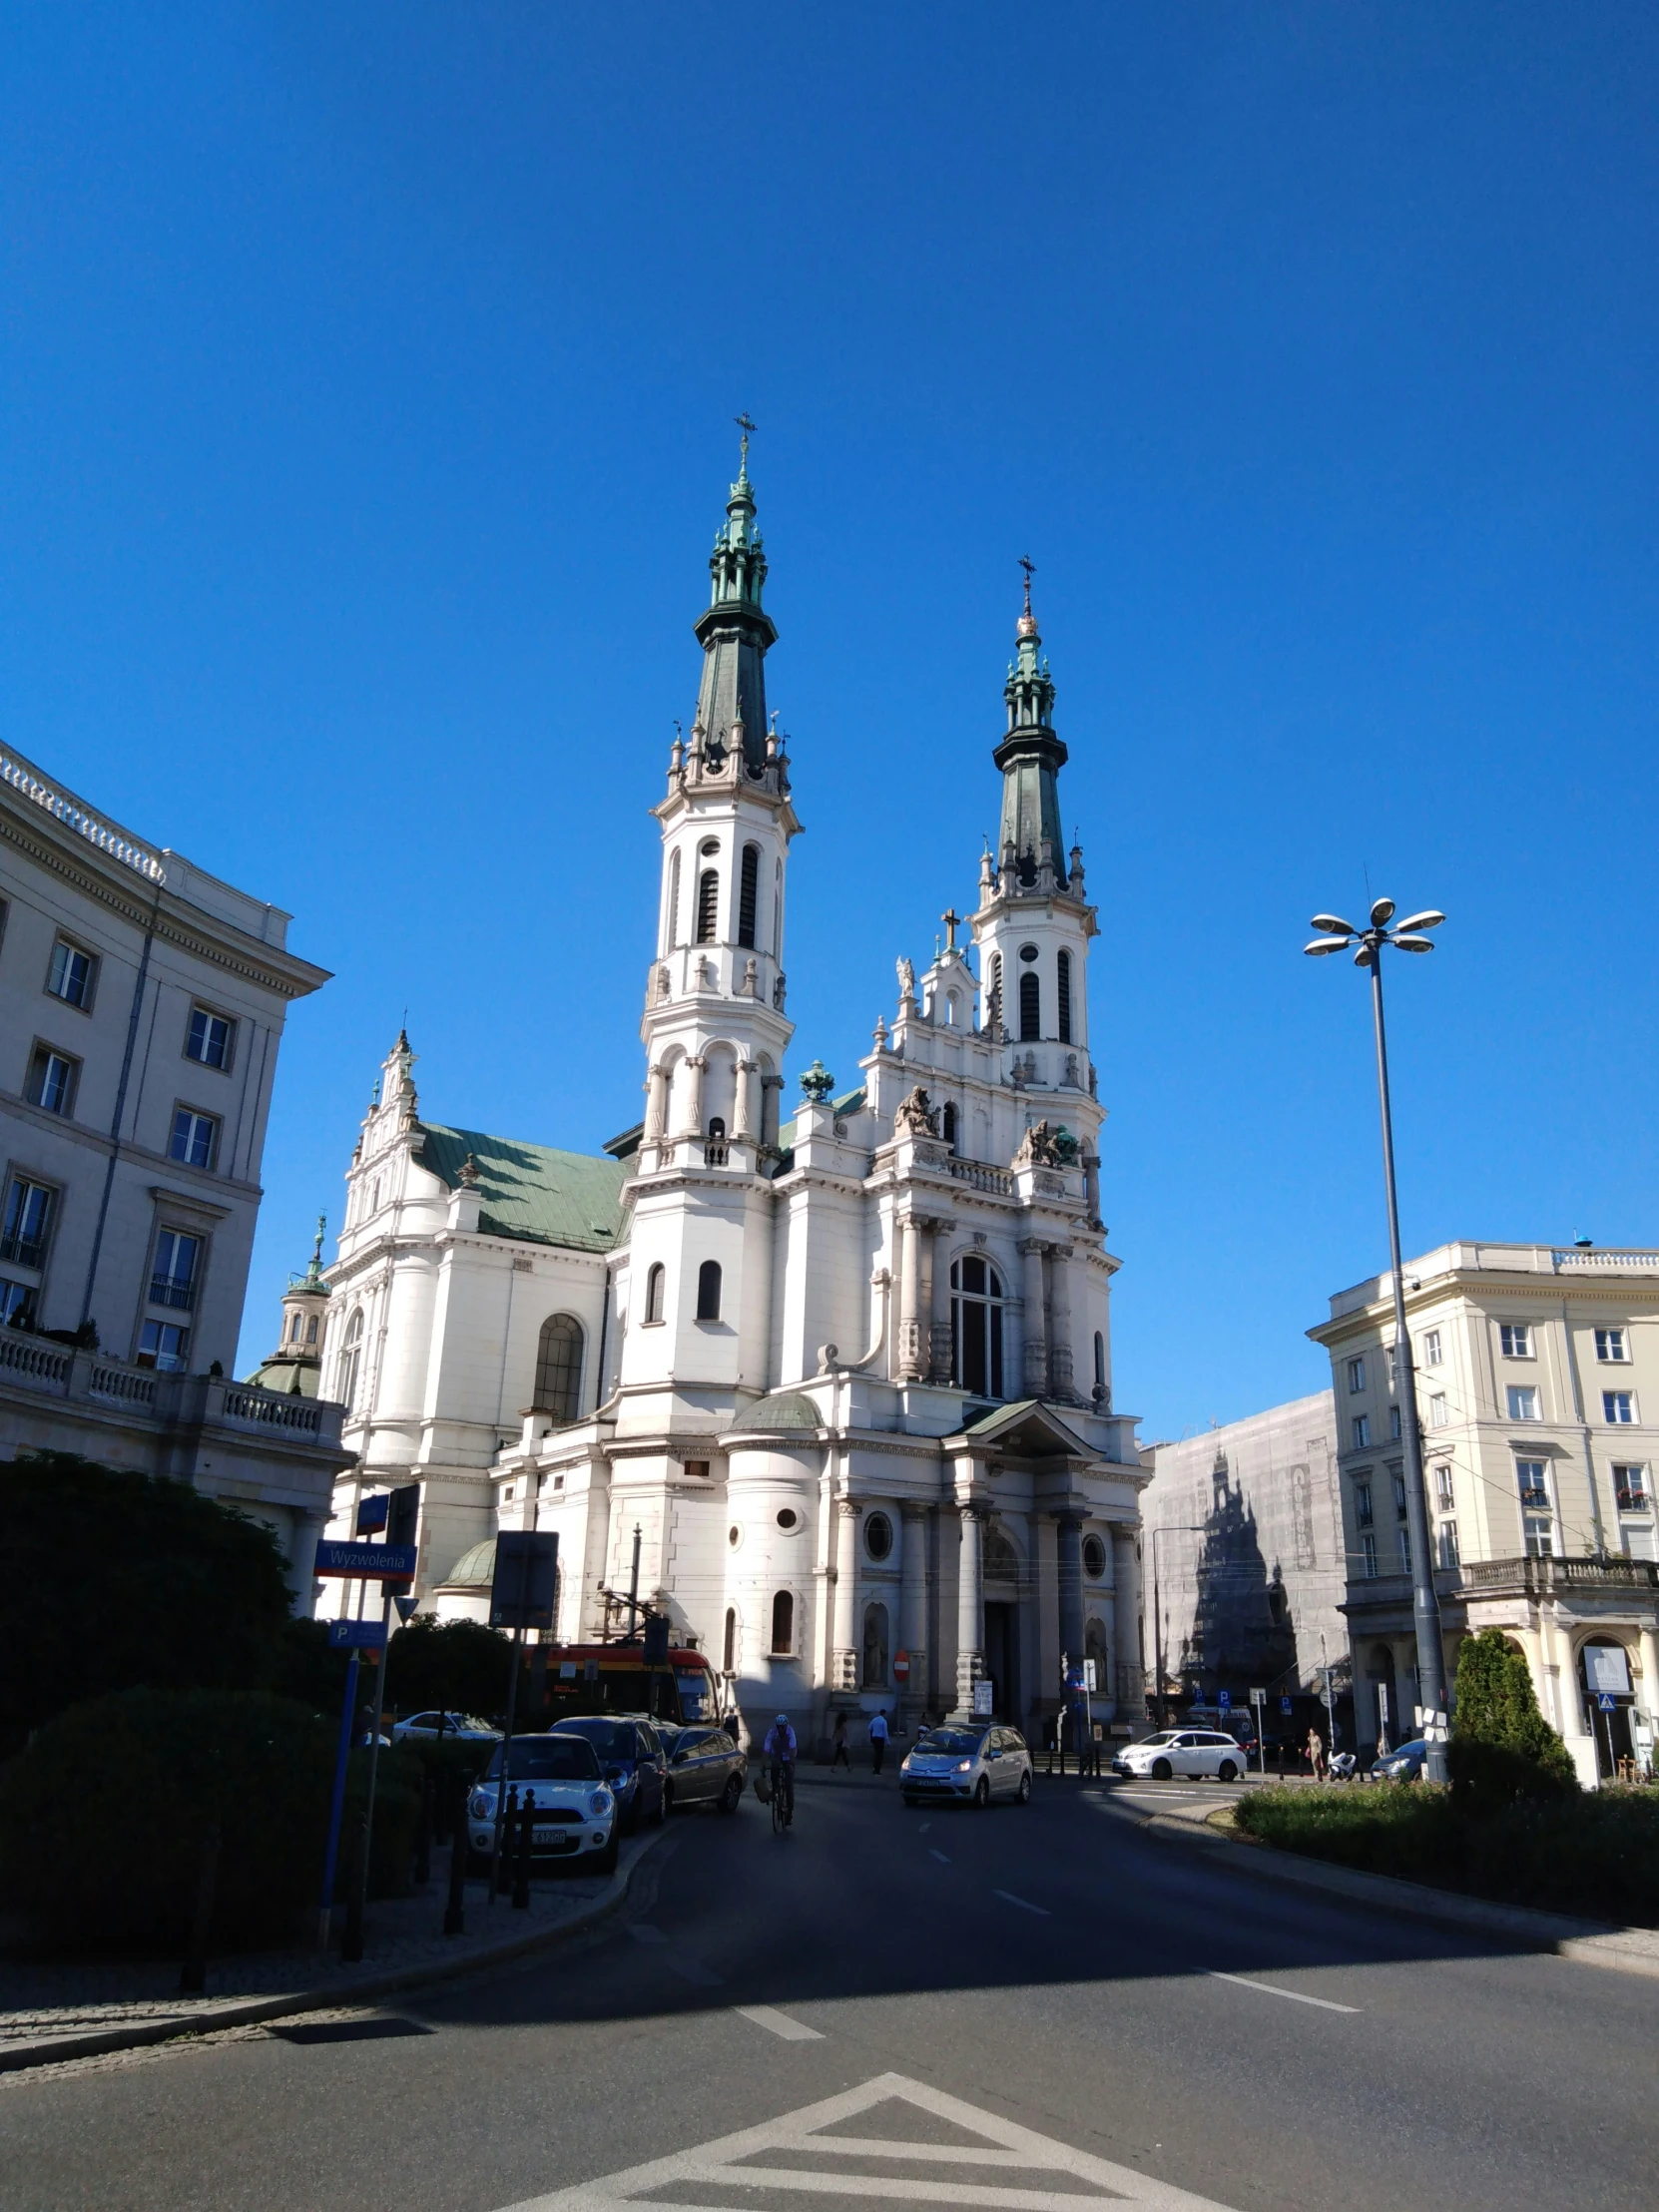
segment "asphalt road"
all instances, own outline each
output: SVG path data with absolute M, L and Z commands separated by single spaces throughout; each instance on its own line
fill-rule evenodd
M 1222 1870 L 1197 1846 L 1143 1836 L 1106 1789 L 1040 1778 L 1030 1809 L 908 1811 L 869 1779 L 804 1785 L 795 1832 L 778 1839 L 752 1797 L 738 1818 L 683 1817 L 641 1873 L 623 1918 L 579 1948 L 394 2007 L 0 2080 L 0 2204 L 8 2211 L 217 2212 L 489 2212 L 542 2203 L 845 2212 L 846 2202 L 1031 2207 L 1131 2202 L 1397 2212 L 1404 2208 L 1651 2208 L 1656 2200 L 1658 1983 L 1412 1927 Z

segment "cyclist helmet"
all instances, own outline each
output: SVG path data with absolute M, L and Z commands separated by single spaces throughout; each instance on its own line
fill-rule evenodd
M 781 1712 L 777 1717 L 777 1726 L 786 1727 L 789 1725 L 787 1714 Z

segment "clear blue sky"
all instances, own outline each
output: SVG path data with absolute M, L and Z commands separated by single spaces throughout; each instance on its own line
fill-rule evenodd
M 779 628 L 771 692 L 792 735 L 800 809 L 788 951 L 796 1056 L 851 1081 L 902 952 L 928 953 L 941 908 L 971 905 L 1022 553 L 1030 552 L 1071 762 L 1061 785 L 1101 913 L 1090 981 L 1116 1291 L 1116 1395 L 1154 1437 L 1237 1416 L 1326 1381 L 1304 1329 L 1385 1255 L 1364 978 L 1300 956 L 1309 914 L 1381 891 L 1451 916 L 1432 960 L 1395 963 L 1393 1010 L 1405 1235 L 1656 1243 L 1653 913 L 1659 19 L 1631 7 L 935 5 L 197 7 L 13 7 L 0 60 L 0 703 L 6 737 L 123 820 L 296 914 L 291 942 L 337 979 L 294 1011 L 282 1057 L 242 1357 L 258 1359 L 319 1207 L 335 1221 L 358 1116 L 405 1007 L 430 1117 L 590 1149 L 642 1111 L 637 1025 L 655 910 L 655 825 L 672 719 L 693 705 L 707 555 L 747 407 Z

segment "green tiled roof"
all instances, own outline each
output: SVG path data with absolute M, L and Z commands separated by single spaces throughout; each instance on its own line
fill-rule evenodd
M 611 1157 L 579 1155 L 525 1142 L 423 1123 L 422 1164 L 451 1189 L 459 1187 L 461 1169 L 469 1152 L 475 1163 L 481 1200 L 479 1227 L 484 1234 L 593 1252 L 608 1251 L 617 1244 L 622 1224 L 621 1189 L 629 1171 L 626 1164 Z

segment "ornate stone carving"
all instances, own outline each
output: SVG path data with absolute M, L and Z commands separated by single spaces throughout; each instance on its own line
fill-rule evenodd
M 802 1074 L 800 1085 L 803 1097 L 815 1104 L 821 1104 L 830 1097 L 834 1085 L 834 1077 L 824 1066 L 821 1059 L 816 1059 L 811 1067 Z
M 900 999 L 914 999 L 915 982 L 913 964 L 908 957 L 900 956 L 895 962 Z
M 929 1106 L 927 1090 L 916 1085 L 894 1111 L 893 1124 L 895 1133 L 908 1133 L 914 1136 L 938 1136 L 937 1115 Z
M 1013 1166 L 1063 1168 L 1075 1163 L 1079 1154 L 1078 1140 L 1067 1130 L 1044 1119 L 1031 1126 L 1026 1132 L 1014 1157 Z

